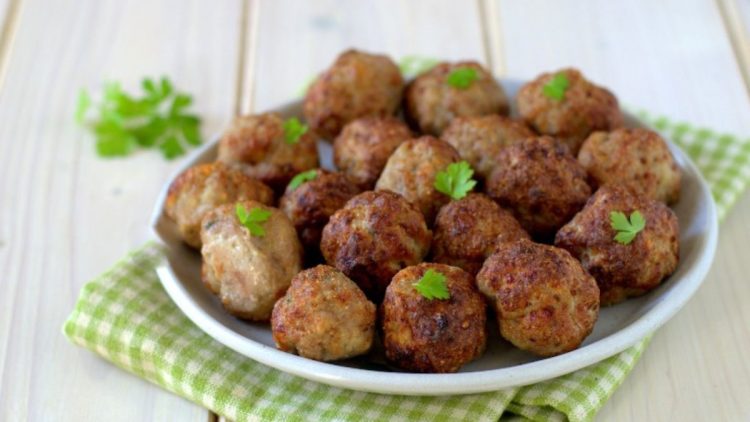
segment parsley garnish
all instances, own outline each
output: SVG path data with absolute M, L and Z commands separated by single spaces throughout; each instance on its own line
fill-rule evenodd
M 308 126 L 301 123 L 295 116 L 286 120 L 283 124 L 284 134 L 285 140 L 287 144 L 296 144 L 299 142 L 299 138 L 307 132 Z
M 126 93 L 118 83 L 109 83 L 105 87 L 101 101 L 96 107 L 99 115 L 91 121 L 89 126 L 96 136 L 96 152 L 103 157 L 126 156 L 139 147 L 146 148 L 158 148 L 168 160 L 184 154 L 186 145 L 198 146 L 202 142 L 200 132 L 200 118 L 185 111 L 192 104 L 192 98 L 188 95 L 176 92 L 168 79 L 163 76 L 159 82 L 146 77 L 142 82 L 143 95 L 139 98 Z M 94 104 L 87 91 L 82 90 L 79 95 L 75 115 L 75 120 L 81 124 L 86 124 L 86 115 Z
M 253 236 L 263 237 L 265 234 L 265 230 L 261 224 L 262 223 L 266 222 L 273 212 L 259 207 L 252 208 L 249 212 L 242 204 L 238 203 L 235 209 L 237 217 L 241 224 L 246 227 Z
M 446 79 L 446 81 L 450 86 L 461 89 L 465 89 L 469 87 L 474 81 L 478 79 L 478 74 L 475 68 L 468 67 L 459 67 L 449 73 Z
M 645 228 L 646 222 L 642 215 L 638 210 L 631 213 L 629 221 L 624 213 L 617 211 L 612 211 L 610 214 L 610 219 L 611 227 L 618 232 L 617 233 L 613 240 L 624 245 L 631 243 L 639 232 Z
M 429 269 L 428 269 L 417 283 L 413 283 L 413 287 L 424 297 L 430 300 L 436 299 L 450 299 L 450 294 L 446 284 L 446 278 L 442 273 Z
M 435 189 L 455 200 L 465 197 L 475 186 L 477 182 L 471 178 L 474 172 L 465 160 L 460 162 L 451 164 L 444 170 L 437 173 L 434 184 Z
M 564 73 L 558 73 L 543 86 L 543 94 L 548 97 L 554 100 L 559 101 L 563 100 L 565 96 L 566 91 L 569 86 L 569 81 L 567 77 Z
M 292 178 L 288 186 L 289 190 L 295 190 L 305 182 L 313 180 L 317 178 L 317 169 L 313 169 L 303 172 L 299 173 Z

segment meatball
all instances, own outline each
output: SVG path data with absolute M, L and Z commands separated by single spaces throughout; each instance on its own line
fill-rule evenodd
M 508 114 L 509 110 L 508 100 L 504 91 L 487 69 L 475 62 L 470 61 L 454 63 L 442 63 L 415 78 L 406 88 L 405 97 L 405 111 L 408 119 L 421 132 L 438 136 L 454 118 L 465 116 L 479 116 L 491 114 Z M 473 70 L 475 77 L 466 87 L 459 87 L 451 85 L 448 81 L 451 74 L 456 71 Z
M 507 146 L 524 139 L 535 136 L 534 132 L 521 121 L 494 114 L 485 116 L 461 117 L 454 119 L 442 134 L 441 139 L 452 145 L 459 153 L 462 159 L 468 162 L 482 179 L 487 179 L 496 165 L 496 158 L 500 150 Z
M 359 189 L 342 173 L 335 173 L 317 168 L 313 179 L 295 188 L 288 186 L 285 193 L 280 200 L 279 207 L 287 216 L 294 225 L 305 249 L 318 249 L 320 244 L 322 230 L 333 213 L 344 206 L 347 201 L 359 193 Z
M 604 185 L 594 194 L 580 213 L 557 233 L 555 240 L 556 245 L 567 250 L 574 256 L 580 260 L 583 266 L 597 281 L 601 294 L 601 304 L 606 305 L 618 303 L 630 297 L 641 295 L 657 287 L 661 281 L 675 271 L 679 258 L 679 231 L 678 220 L 674 212 L 661 202 L 649 198 L 620 185 Z M 645 228 L 637 234 L 629 244 L 622 244 L 614 240 L 617 232 L 611 225 L 611 212 L 618 211 L 629 217 L 637 209 L 645 219 Z
M 398 194 L 387 191 L 369 191 L 358 195 L 348 201 L 344 207 L 333 214 L 322 232 L 321 250 L 326 261 L 340 270 L 358 284 L 371 300 L 379 304 L 385 290 L 393 275 L 406 266 L 420 263 L 429 250 L 432 235 L 418 209 Z
M 436 173 L 446 169 L 449 164 L 460 161 L 460 157 L 457 151 L 450 145 L 431 136 L 424 136 L 419 138 L 403 142 L 390 157 L 381 175 L 376 184 L 376 190 L 389 190 L 400 194 L 419 208 L 424 215 L 427 223 L 431 225 L 439 208 L 450 200 L 448 196 L 436 190 L 434 185 Z
M 354 50 L 349 50 L 340 55 L 332 65 L 314 81 L 307 92 L 303 106 L 305 118 L 316 133 L 325 139 L 333 140 L 347 123 L 357 118 L 367 116 L 388 116 L 394 114 L 401 101 L 404 82 L 398 67 L 388 56 L 371 54 Z
M 465 364 L 481 356 L 486 346 L 486 304 L 474 284 L 472 276 L 459 268 L 443 264 L 424 263 L 406 268 L 397 273 L 388 287 L 381 307 L 383 338 L 386 359 L 398 367 L 414 372 L 456 372 Z M 414 286 L 429 270 L 441 274 L 450 295 L 448 299 L 427 299 Z
M 493 253 L 498 243 L 530 238 L 511 213 L 503 209 L 485 195 L 473 193 L 461 199 L 451 202 L 441 208 L 437 216 L 434 227 L 434 237 L 432 245 L 432 258 L 435 262 L 447 264 L 461 268 L 474 276 L 478 272 L 486 258 Z
M 325 265 L 320 265 L 301 272 L 292 279 L 291 285 L 283 298 L 276 302 L 272 312 L 271 327 L 274 340 L 279 349 L 312 359 L 323 361 L 339 360 L 367 353 L 372 345 L 375 331 L 376 307 L 366 297 L 356 284 L 335 268 Z
M 498 165 L 492 173 L 486 185 L 487 193 L 501 205 L 510 209 L 521 224 L 533 237 L 546 238 L 553 236 L 557 229 L 567 222 L 583 207 L 591 192 L 586 180 L 586 172 L 570 153 L 566 147 L 549 137 L 531 138 L 503 149 L 498 155 Z
M 552 73 L 545 73 L 521 87 L 516 98 L 517 106 L 520 116 L 534 129 L 539 133 L 552 136 L 565 142 L 575 155 L 584 139 L 591 133 L 598 130 L 611 130 L 623 125 L 623 119 L 616 97 L 609 91 L 590 82 L 576 69 L 565 69 Z M 544 87 L 558 75 L 563 75 L 567 78 L 568 86 L 560 100 L 546 95 Z
M 236 204 L 223 205 L 206 214 L 202 222 L 201 235 L 202 245 L 202 279 L 207 288 L 218 296 L 229 313 L 244 319 L 259 321 L 269 320 L 275 302 L 284 295 L 294 275 L 300 271 L 302 250 L 293 225 L 281 211 L 254 201 L 243 201 Z M 236 209 L 238 205 L 250 212 L 257 208 L 270 212 L 268 219 L 261 223 L 264 234 L 253 234 L 239 221 Z
M 594 187 L 614 183 L 625 183 L 633 189 L 651 198 L 670 204 L 676 202 L 679 198 L 681 177 L 680 171 L 666 143 L 659 134 L 647 129 L 620 129 L 610 132 L 595 132 L 587 138 L 578 154 L 578 160 L 587 171 Z
M 372 190 L 389 157 L 402 142 L 412 138 L 412 134 L 406 124 L 394 117 L 371 117 L 358 118 L 346 125 L 334 142 L 333 146 L 334 162 L 337 168 L 346 174 L 363 190 Z
M 548 245 L 543 245 L 523 239 L 518 241 L 502 243 L 494 254 L 487 259 L 477 277 L 477 285 L 494 309 L 502 337 L 521 349 L 542 356 L 552 356 L 576 349 L 591 332 L 598 317 L 599 307 L 599 290 L 595 281 L 567 251 Z
M 318 155 L 315 137 L 308 131 L 304 133 L 295 140 L 287 140 L 284 127 L 285 121 L 278 113 L 266 113 L 257 115 L 238 116 L 219 141 L 218 154 L 218 161 L 229 163 L 243 163 L 247 165 L 246 173 L 270 185 L 276 192 L 282 192 L 292 177 L 298 173 L 318 166 Z
M 188 169 L 177 177 L 171 184 L 168 190 L 165 207 L 165 214 L 175 222 L 184 241 L 189 245 L 195 248 L 201 248 L 200 230 L 201 221 L 205 214 L 220 205 L 234 202 L 240 200 L 253 200 L 268 204 L 272 204 L 274 198 L 273 191 L 263 183 L 245 174 L 239 166 L 229 166 L 218 162 L 197 165 Z

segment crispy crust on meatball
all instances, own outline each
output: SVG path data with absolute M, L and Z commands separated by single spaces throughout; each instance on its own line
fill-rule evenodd
M 492 171 L 497 164 L 496 158 L 500 150 L 509 145 L 527 138 L 535 136 L 534 132 L 521 121 L 498 115 L 493 114 L 484 116 L 460 117 L 454 119 L 442 134 L 441 139 L 452 145 L 459 153 L 462 159 L 468 162 L 482 179 L 489 178 Z
M 494 78 L 491 73 L 478 63 L 473 61 L 452 63 L 442 63 L 415 78 L 412 82 L 407 85 L 405 96 L 405 111 L 408 119 L 421 132 L 437 136 L 443 131 L 454 118 L 465 116 L 478 116 L 490 114 L 508 114 L 509 110 L 508 100 L 503 89 Z M 446 81 L 450 73 L 459 68 L 470 68 L 476 71 L 477 78 L 467 88 L 460 88 L 452 86 Z
M 539 133 L 552 136 L 565 142 L 575 155 L 583 141 L 591 132 L 599 130 L 610 130 L 623 126 L 623 118 L 616 97 L 606 89 L 590 82 L 576 69 L 568 68 L 555 72 L 543 74 L 521 87 L 516 98 L 519 114 L 529 125 Z M 544 86 L 553 78 L 561 73 L 567 76 L 569 84 L 562 100 L 553 99 L 543 93 Z
M 412 134 L 407 125 L 395 117 L 379 117 L 371 116 L 357 119 L 346 125 L 334 142 L 333 146 L 334 162 L 337 168 L 346 174 L 363 190 L 372 190 L 390 156 L 402 142 L 412 138 Z
M 406 268 L 397 273 L 388 287 L 381 309 L 383 332 L 383 341 L 387 360 L 400 368 L 416 372 L 456 372 L 465 364 L 481 356 L 486 346 L 486 304 L 475 286 L 472 276 L 459 268 L 441 264 L 424 263 Z M 450 298 L 445 300 L 436 299 L 428 300 L 413 287 L 430 268 L 444 275 Z
M 418 207 L 424 215 L 427 223 L 431 225 L 439 208 L 450 200 L 448 196 L 436 190 L 434 186 L 436 173 L 444 170 L 449 164 L 460 161 L 460 156 L 451 145 L 431 136 L 424 136 L 419 138 L 403 142 L 390 157 L 381 175 L 376 184 L 376 190 L 388 190 L 398 193 Z
M 632 189 L 649 197 L 670 204 L 678 201 L 680 192 L 681 173 L 666 143 L 659 134 L 648 129 L 637 128 L 633 129 L 618 129 L 611 132 L 594 132 L 584 142 L 578 155 L 578 160 L 588 172 L 591 184 L 595 187 L 607 184 L 619 183 L 626 184 Z
M 598 317 L 599 307 L 599 290 L 595 281 L 567 251 L 552 246 L 535 243 L 523 239 L 515 242 L 507 242 L 500 245 L 495 253 L 487 259 L 477 277 L 477 285 L 495 310 L 501 335 L 517 347 L 541 356 L 552 356 L 576 349 L 591 332 Z
M 246 173 L 270 185 L 276 192 L 282 192 L 292 177 L 300 172 L 317 167 L 319 162 L 317 148 L 314 135 L 308 131 L 299 137 L 296 143 L 290 143 L 285 140 L 284 119 L 277 113 L 266 113 L 255 115 L 248 115 L 237 117 L 221 138 L 218 149 L 218 161 L 229 163 L 243 163 L 247 165 Z
M 554 244 L 567 250 L 580 261 L 585 269 L 597 280 L 601 293 L 601 304 L 608 305 L 618 303 L 630 297 L 641 295 L 657 287 L 663 279 L 675 271 L 679 260 L 679 229 L 678 220 L 674 212 L 661 202 L 640 195 L 621 185 L 604 185 L 590 199 L 585 208 L 558 232 Z M 631 243 L 625 245 L 613 240 L 617 232 L 611 227 L 610 213 L 617 210 L 628 216 L 637 209 L 646 220 L 646 227 L 637 234 Z
M 333 140 L 347 123 L 357 118 L 367 116 L 386 116 L 393 115 L 400 104 L 404 82 L 398 67 L 389 57 L 352 50 L 348 50 L 339 56 L 333 64 L 315 80 L 308 90 L 303 105 L 305 118 L 316 133 L 325 139 Z
M 234 204 L 223 205 L 206 214 L 202 222 L 201 237 L 203 244 L 201 251 L 203 259 L 202 268 L 202 279 L 207 288 L 217 295 L 228 312 L 243 319 L 258 321 L 269 321 L 275 301 L 284 295 L 293 277 L 301 268 L 302 249 L 293 226 L 286 216 L 279 210 L 254 201 L 239 202 L 249 211 L 255 208 L 271 211 L 270 217 L 262 224 L 266 235 L 260 236 L 252 235 L 238 220 Z
M 287 216 L 294 225 L 302 243 L 305 248 L 319 249 L 322 230 L 333 213 L 344 206 L 347 201 L 359 193 L 361 191 L 343 174 L 317 169 L 315 178 L 293 189 L 288 186 L 285 193 L 280 200 L 279 207 Z
M 201 248 L 200 232 L 201 228 L 201 221 L 205 214 L 220 205 L 241 200 L 254 200 L 267 204 L 272 204 L 274 198 L 273 191 L 263 183 L 245 174 L 239 166 L 229 166 L 219 162 L 197 165 L 188 169 L 177 177 L 171 184 L 168 190 L 165 206 L 165 214 L 176 223 L 183 239 L 187 244 L 195 248 Z
M 492 254 L 499 243 L 521 239 L 528 239 L 529 235 L 524 230 L 510 212 L 503 209 L 484 194 L 473 193 L 457 201 L 453 201 L 442 207 L 437 216 L 434 227 L 434 237 L 432 245 L 432 256 L 434 261 L 458 267 L 473 275 L 479 271 L 485 259 Z
M 335 268 L 325 265 L 320 265 L 301 272 L 294 277 L 284 297 L 276 302 L 272 313 L 271 327 L 274 340 L 279 349 L 308 358 L 323 361 L 339 360 L 367 353 L 372 345 L 375 332 L 376 308 L 366 297 L 356 284 Z
M 323 230 L 321 250 L 328 264 L 336 267 L 358 284 L 372 301 L 379 303 L 393 275 L 403 268 L 421 262 L 429 249 L 432 235 L 425 223 L 423 216 L 415 206 L 396 193 L 385 191 L 369 191 L 358 195 L 348 201 L 344 208 L 335 212 Z
M 503 149 L 498 155 L 498 165 L 491 175 L 486 186 L 487 193 L 502 206 L 511 210 L 524 228 L 533 236 L 544 238 L 550 237 L 582 208 L 591 193 L 585 170 L 568 151 L 567 147 L 544 135 L 538 138 L 531 138 Z

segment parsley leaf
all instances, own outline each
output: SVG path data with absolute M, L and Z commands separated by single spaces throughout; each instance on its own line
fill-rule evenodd
M 286 120 L 283 124 L 284 134 L 286 143 L 291 145 L 299 143 L 299 138 L 303 135 L 308 131 L 308 126 L 301 123 L 295 116 Z
M 399 63 L 399 67 L 402 74 L 406 77 L 412 77 L 430 70 L 440 62 L 435 59 L 418 56 L 404 56 Z
M 639 232 L 645 228 L 646 222 L 642 215 L 638 210 L 631 213 L 629 221 L 624 213 L 617 211 L 612 211 L 610 214 L 610 219 L 611 227 L 618 232 L 617 233 L 613 240 L 624 245 L 631 243 Z
M 563 100 L 565 96 L 566 91 L 569 86 L 569 81 L 567 77 L 564 73 L 558 73 L 544 85 L 542 90 L 544 95 L 554 100 L 559 101 Z
M 465 197 L 475 186 L 477 182 L 471 178 L 474 172 L 465 160 L 460 162 L 451 164 L 444 170 L 437 173 L 434 184 L 435 189 L 455 200 Z
M 446 277 L 442 273 L 429 269 L 428 269 L 417 283 L 413 283 L 413 287 L 424 297 L 430 300 L 437 299 L 449 299 L 451 296 L 446 284 Z
M 192 97 L 186 94 L 176 92 L 172 84 L 165 76 L 159 80 L 146 78 L 141 81 L 142 96 L 138 97 L 125 92 L 118 83 L 109 83 L 105 85 L 100 103 L 95 105 L 98 116 L 87 124 L 86 119 L 87 112 L 94 104 L 88 93 L 84 90 L 79 94 L 75 117 L 77 122 L 89 126 L 96 138 L 96 152 L 103 157 L 127 156 L 138 148 L 157 148 L 167 160 L 184 154 L 188 146 L 194 146 L 202 143 L 200 131 L 200 119 L 186 111 L 192 103 Z
M 445 81 L 451 86 L 460 89 L 468 89 L 475 80 L 479 79 L 476 69 L 469 67 L 459 67 L 449 73 Z
M 295 190 L 305 182 L 313 180 L 317 178 L 317 169 L 312 169 L 307 171 L 299 173 L 292 178 L 288 186 L 289 190 Z
M 268 220 L 272 213 L 271 211 L 258 207 L 253 208 L 248 211 L 241 203 L 237 203 L 235 209 L 236 215 L 241 224 L 247 228 L 251 235 L 261 237 L 265 236 L 265 230 L 261 224 Z

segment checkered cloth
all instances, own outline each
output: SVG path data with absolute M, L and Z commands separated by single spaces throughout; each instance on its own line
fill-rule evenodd
M 270 368 L 243 356 L 215 341 L 186 318 L 165 293 L 153 269 L 164 255 L 157 244 L 149 244 L 130 254 L 109 271 L 85 285 L 73 312 L 64 324 L 64 333 L 74 343 L 91 350 L 120 367 L 233 420 L 399 420 L 451 420 L 494 421 L 511 414 L 538 421 L 589 421 L 629 374 L 648 343 L 648 339 L 617 355 L 591 366 L 561 377 L 529 386 L 473 395 L 437 397 L 392 396 L 345 390 L 310 381 Z M 640 113 L 641 117 L 650 122 L 691 155 L 712 187 L 720 215 L 724 216 L 750 179 L 750 140 L 742 141 L 728 135 L 724 135 Z

